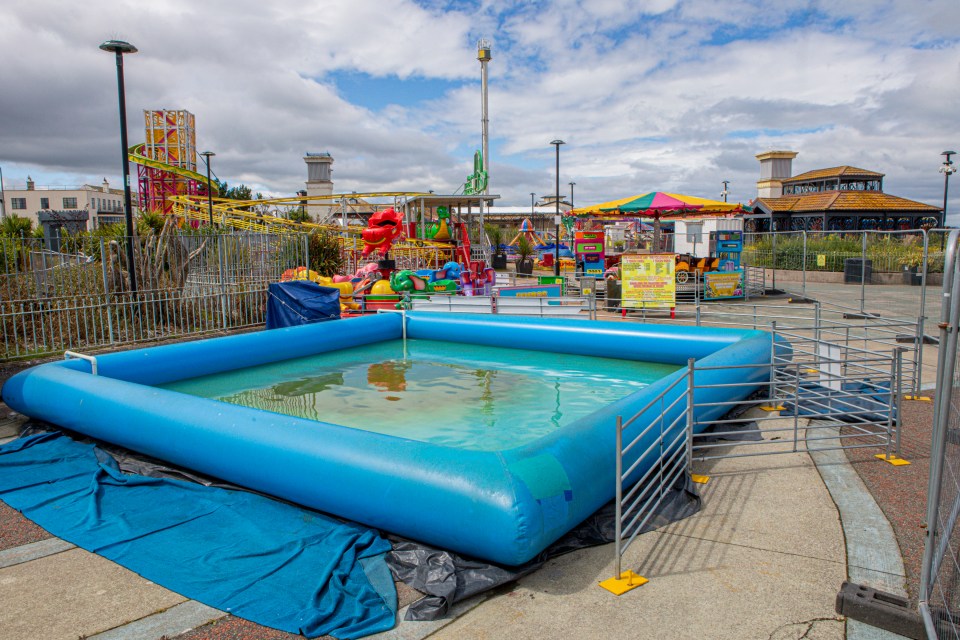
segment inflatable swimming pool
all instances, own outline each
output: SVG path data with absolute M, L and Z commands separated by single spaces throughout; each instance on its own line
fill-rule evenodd
M 2 389 L 3 400 L 21 413 L 194 470 L 329 513 L 461 553 L 512 566 L 527 561 L 610 500 L 614 496 L 615 416 L 631 417 L 684 372 L 680 370 L 529 443 L 507 450 L 481 451 L 450 447 L 340 426 L 334 414 L 324 423 L 187 395 L 153 386 L 402 337 L 685 365 L 692 356 L 705 366 L 759 365 L 697 372 L 697 384 L 766 381 L 771 351 L 770 334 L 758 331 L 539 318 L 413 313 L 394 313 L 120 352 L 97 357 L 98 373 L 91 376 L 91 363 L 76 359 L 42 365 L 13 376 Z M 748 385 L 697 390 L 698 404 L 745 398 L 754 388 Z M 719 417 L 724 406 L 698 407 L 699 421 Z M 624 435 L 627 439 L 661 415 L 651 411 Z

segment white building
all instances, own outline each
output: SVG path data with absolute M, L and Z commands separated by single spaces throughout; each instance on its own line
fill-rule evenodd
M 5 189 L 5 215 L 16 215 L 29 219 L 35 227 L 38 223 L 38 212 L 43 211 L 87 211 L 90 217 L 90 225 L 95 227 L 111 223 L 124 221 L 124 191 L 110 188 L 106 178 L 100 187 L 90 185 L 70 186 L 37 186 L 28 175 L 25 189 Z
M 696 257 L 706 257 L 713 254 L 713 248 L 710 243 L 712 233 L 718 231 L 743 231 L 743 219 L 741 215 L 735 216 L 705 216 L 701 218 L 691 217 L 679 218 L 675 220 L 674 235 L 674 245 L 673 252 L 681 254 L 690 254 Z

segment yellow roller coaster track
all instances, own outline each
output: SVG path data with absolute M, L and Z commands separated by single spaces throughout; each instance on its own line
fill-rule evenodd
M 306 203 L 319 203 L 336 206 L 342 199 L 397 198 L 413 198 L 427 194 L 416 192 L 372 192 L 366 193 L 335 194 L 320 196 L 295 196 L 280 198 L 242 201 L 212 197 L 213 222 L 219 226 L 254 232 L 308 233 L 314 230 L 325 230 L 342 236 L 341 243 L 345 248 L 359 250 L 362 246 L 360 239 L 364 226 L 352 225 L 345 227 L 335 224 L 322 224 L 314 222 L 300 222 L 254 211 L 253 207 L 299 207 Z M 186 219 L 207 222 L 211 217 L 207 198 L 203 196 L 180 195 L 168 197 L 174 205 L 173 213 Z M 434 241 L 407 238 L 393 245 L 392 251 L 400 253 L 423 250 L 448 251 L 452 248 L 450 244 Z
M 144 143 L 136 145 L 132 146 L 128 149 L 128 158 L 131 162 L 167 172 L 186 178 L 193 180 L 210 188 L 211 192 L 218 192 L 218 187 L 215 180 L 208 183 L 207 177 L 203 175 L 193 171 L 154 160 L 143 155 Z

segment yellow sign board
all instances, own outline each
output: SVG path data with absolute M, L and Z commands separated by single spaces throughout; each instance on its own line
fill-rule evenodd
M 676 307 L 675 254 L 668 254 L 628 255 L 621 256 L 622 306 L 626 308 L 645 308 L 650 307 L 671 308 Z
M 825 267 L 826 265 L 826 258 L 825 254 L 817 254 L 816 259 L 816 263 L 818 267 Z

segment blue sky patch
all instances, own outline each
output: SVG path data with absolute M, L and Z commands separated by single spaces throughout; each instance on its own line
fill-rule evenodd
M 466 83 L 466 80 L 451 80 L 417 77 L 401 79 L 394 75 L 379 77 L 360 72 L 334 72 L 326 76 L 325 80 L 334 84 L 339 92 L 347 101 L 374 111 L 379 111 L 389 105 L 411 106 L 422 102 L 441 98 L 445 93 Z
M 761 137 L 777 137 L 793 135 L 806 135 L 821 132 L 832 128 L 832 126 L 789 129 L 766 128 L 735 130 L 727 133 L 725 137 L 736 139 L 751 139 Z

